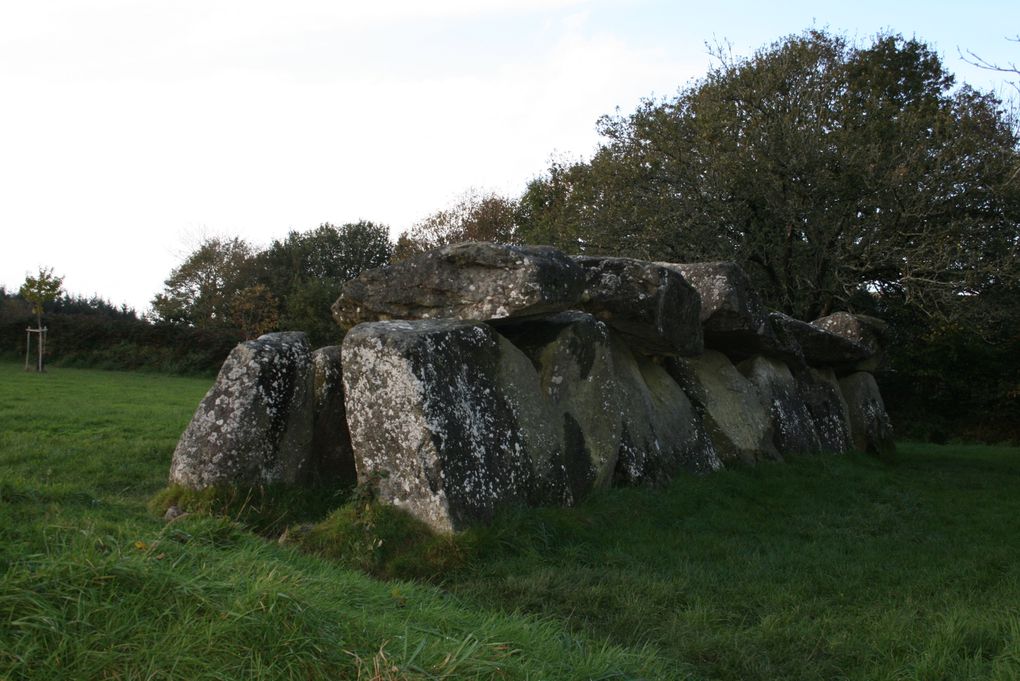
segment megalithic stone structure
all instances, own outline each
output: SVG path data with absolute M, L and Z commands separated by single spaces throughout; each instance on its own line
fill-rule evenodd
M 342 345 L 312 351 L 302 333 L 269 334 L 235 348 L 178 444 L 171 467 L 170 482 L 189 487 L 360 482 L 376 485 L 379 499 L 405 509 L 438 531 L 449 532 L 489 521 L 500 508 L 516 505 L 570 505 L 609 485 L 659 484 L 678 474 L 707 474 L 721 467 L 816 453 L 860 450 L 887 457 L 894 449 L 891 426 L 872 373 L 880 364 L 887 331 L 882 321 L 842 312 L 808 323 L 765 309 L 744 272 L 734 263 L 660 263 L 621 258 L 569 257 L 556 249 L 470 242 L 448 246 L 361 275 L 346 284 L 332 311 L 346 335 Z

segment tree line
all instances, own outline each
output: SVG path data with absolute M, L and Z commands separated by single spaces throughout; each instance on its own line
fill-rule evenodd
M 152 301 L 153 322 L 209 329 L 234 329 L 244 338 L 253 338 L 275 329 L 300 329 L 307 333 L 314 344 L 323 345 L 337 342 L 339 331 L 330 318 L 330 307 L 337 297 L 344 282 L 357 276 L 362 270 L 388 264 L 394 249 L 386 226 L 366 221 L 335 226 L 327 223 L 307 232 L 291 231 L 283 240 L 274 240 L 266 249 L 258 250 L 239 237 L 205 239 L 170 275 L 163 290 Z
M 742 58 L 717 48 L 712 69 L 668 98 L 643 101 L 634 112 L 603 116 L 597 124 L 603 140 L 589 159 L 554 162 L 517 197 L 472 191 L 402 232 L 393 243 L 385 226 L 365 221 L 295 232 L 259 250 L 240 238 L 206 239 L 171 273 L 146 322 L 163 327 L 227 332 L 245 339 L 273 329 L 302 329 L 320 346 L 340 339 L 328 310 L 345 282 L 362 271 L 449 243 L 471 239 L 553 245 L 574 254 L 615 255 L 667 261 L 734 260 L 746 270 L 770 307 L 806 320 L 840 310 L 877 315 L 891 321 L 896 338 L 890 370 L 881 379 L 900 423 L 921 424 L 918 434 L 940 437 L 939 432 L 990 432 L 1005 421 L 1020 423 L 1020 146 L 1015 113 L 994 95 L 957 83 L 936 52 L 920 40 L 885 34 L 860 44 L 826 31 L 811 30 L 785 38 Z

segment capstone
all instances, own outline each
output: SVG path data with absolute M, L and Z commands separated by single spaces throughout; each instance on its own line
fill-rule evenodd
M 701 304 L 698 292 L 674 269 L 654 263 L 626 258 L 594 257 L 578 256 L 573 259 L 586 271 L 586 285 L 582 298 L 582 307 L 613 328 L 615 332 L 626 338 L 628 345 L 635 351 L 652 355 L 695 355 L 700 353 L 704 346 L 700 321 Z
M 552 313 L 577 307 L 585 285 L 584 273 L 572 260 L 559 251 L 550 247 L 511 246 L 484 242 L 466 242 L 443 247 L 388 266 L 365 271 L 344 285 L 340 296 L 332 308 L 334 318 L 342 328 L 349 329 L 362 322 L 383 320 L 424 319 L 492 320 Z

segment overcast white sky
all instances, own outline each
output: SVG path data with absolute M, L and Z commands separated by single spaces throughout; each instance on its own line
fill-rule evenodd
M 1020 62 L 1020 45 L 1004 40 L 1020 32 L 1020 2 L 884 2 L 688 3 L 651 0 L 376 0 L 372 2 L 224 0 L 0 0 L 0 284 L 14 290 L 39 265 L 54 267 L 70 292 L 98 296 L 144 310 L 171 270 L 203 235 L 238 235 L 260 246 L 292 230 L 364 219 L 385 223 L 396 233 L 473 187 L 516 194 L 555 157 L 584 158 L 596 147 L 595 121 L 601 114 L 631 110 L 643 96 L 668 96 L 709 67 L 705 43 L 728 39 L 738 55 L 814 25 L 866 38 L 883 29 L 921 38 L 936 47 L 957 77 L 983 89 L 1002 89 L 1003 78 L 966 66 L 957 50 L 973 50 L 989 60 Z

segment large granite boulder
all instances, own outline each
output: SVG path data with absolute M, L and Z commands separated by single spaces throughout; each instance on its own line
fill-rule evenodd
M 633 352 L 615 336 L 612 345 L 616 384 L 622 409 L 622 429 L 616 475 L 617 482 L 628 484 L 643 484 L 664 482 L 680 471 L 701 474 L 720 469 L 722 464 L 700 415 L 680 387 L 660 364 L 651 358 Z
M 867 372 L 855 372 L 840 379 L 839 384 L 848 409 L 850 430 L 854 449 L 884 458 L 891 457 L 895 452 L 892 427 L 876 382 L 873 376 Z
M 873 354 L 866 347 L 851 339 L 826 330 L 822 327 L 801 321 L 781 313 L 774 312 L 769 316 L 773 324 L 782 330 L 795 342 L 807 364 L 817 367 L 831 367 L 840 370 L 853 367 L 858 363 L 869 358 Z
M 617 384 L 607 326 L 590 315 L 575 310 L 516 324 L 500 325 L 499 331 L 528 357 L 537 371 L 542 393 L 560 413 L 563 431 L 563 464 L 571 499 L 581 499 L 593 489 L 608 487 L 612 481 L 620 445 L 622 400 Z M 553 491 L 559 488 L 559 475 L 538 471 L 536 485 L 549 487 L 547 481 L 553 481 Z M 542 492 L 540 498 L 550 496 Z
M 366 271 L 344 285 L 340 296 L 332 308 L 333 316 L 340 326 L 347 329 L 366 321 L 405 319 L 435 319 L 486 320 L 543 314 L 576 308 L 585 285 L 584 272 L 569 258 L 552 247 L 511 246 L 485 242 L 465 242 L 439 248 L 391 265 Z
M 838 312 L 833 314 L 814 320 L 811 325 L 846 339 L 866 349 L 871 355 L 856 364 L 855 370 L 874 372 L 881 367 L 885 359 L 885 347 L 888 341 L 890 332 L 887 323 L 880 319 L 865 315 L 858 315 L 846 312 Z
M 711 262 L 707 263 L 655 263 L 680 273 L 699 294 L 701 301 L 700 317 L 703 328 L 705 347 L 723 352 L 732 357 L 740 359 L 771 350 L 775 342 L 767 321 L 768 314 L 744 271 L 734 262 Z
M 447 320 L 424 321 L 394 321 L 360 324 L 346 335 L 342 350 L 348 419 L 360 482 L 378 480 L 379 499 L 405 508 L 439 532 L 456 531 L 474 523 L 489 521 L 500 506 L 527 503 L 532 497 L 536 475 L 561 473 L 560 503 L 569 501 L 562 461 L 561 431 L 556 413 L 548 408 L 530 359 L 486 324 Z
M 303 332 L 272 333 L 240 344 L 231 352 L 176 447 L 171 464 L 170 482 L 196 489 L 214 486 L 255 486 L 269 484 L 304 484 L 314 480 L 317 473 L 311 454 L 313 431 L 313 376 L 310 346 Z
M 675 270 L 653 263 L 626 258 L 578 256 L 573 259 L 586 271 L 586 285 L 582 298 L 582 307 L 609 325 L 626 339 L 632 349 L 646 354 L 667 355 L 698 355 L 703 349 L 702 331 L 700 321 L 701 302 L 698 292 Z
M 337 482 L 353 484 L 356 480 L 356 471 L 347 420 L 343 388 L 341 352 L 340 346 L 328 346 L 316 350 L 312 353 L 313 395 L 314 406 L 313 413 L 312 456 L 321 482 Z
M 841 454 L 852 450 L 852 443 L 848 408 L 843 396 L 835 371 L 830 368 L 801 367 L 793 373 L 798 385 L 799 392 L 806 405 L 814 425 L 821 451 Z
M 780 454 L 773 443 L 772 423 L 767 405 L 757 387 L 742 375 L 724 353 L 708 350 L 700 356 L 687 358 L 670 358 L 666 364 L 670 374 L 679 384 L 701 414 L 718 456 L 725 463 L 740 461 L 752 463 L 765 459 L 781 459 Z
M 768 405 L 772 428 L 773 442 L 777 450 L 783 454 L 814 454 L 822 450 L 815 424 L 799 385 L 787 365 L 778 359 L 761 356 L 755 356 L 739 364 L 738 369 L 758 390 L 764 402 Z

